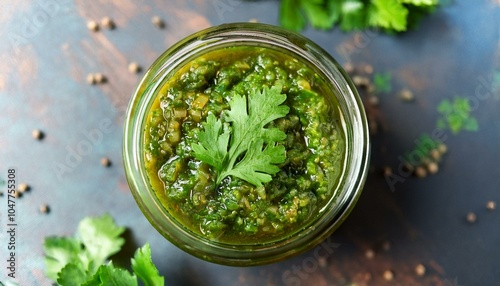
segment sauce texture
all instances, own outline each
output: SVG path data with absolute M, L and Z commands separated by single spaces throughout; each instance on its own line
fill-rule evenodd
M 145 131 L 145 144 L 144 155 L 148 177 L 157 197 L 172 216 L 188 229 L 209 239 L 231 244 L 250 244 L 267 243 L 288 237 L 305 227 L 320 215 L 321 210 L 336 194 L 336 188 L 343 171 L 345 156 L 345 136 L 341 124 L 340 112 L 334 95 L 317 72 L 301 60 L 280 51 L 268 48 L 251 46 L 237 46 L 212 51 L 190 61 L 162 83 L 148 115 Z M 284 146 L 286 151 L 286 161 L 278 166 L 280 170 L 269 183 L 257 187 L 241 179 L 229 176 L 216 185 L 214 171 L 210 166 L 194 158 L 191 146 L 199 141 L 197 135 L 203 128 L 203 123 L 210 112 L 220 119 L 227 109 L 234 93 L 247 96 L 252 90 L 276 86 L 282 86 L 282 93 L 287 95 L 285 103 L 291 109 L 285 117 L 274 120 L 269 125 L 286 132 L 286 139 L 277 143 Z

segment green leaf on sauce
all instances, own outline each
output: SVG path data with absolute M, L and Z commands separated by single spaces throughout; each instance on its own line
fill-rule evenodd
M 275 143 L 286 139 L 286 134 L 278 128 L 267 128 L 266 125 L 276 119 L 286 116 L 289 111 L 289 107 L 281 104 L 286 100 L 286 95 L 281 93 L 282 86 L 275 86 L 270 88 L 264 87 L 262 91 L 253 90 L 248 97 L 235 93 L 229 104 L 231 108 L 223 115 L 223 121 L 210 114 L 203 124 L 204 130 L 200 131 L 198 135 L 199 143 L 192 144 L 194 157 L 203 162 L 208 164 L 214 168 L 217 174 L 216 184 L 218 184 L 227 176 L 235 176 L 257 186 L 270 181 L 273 174 L 277 173 L 279 169 L 275 164 L 283 163 L 286 158 L 286 152 L 284 147 Z

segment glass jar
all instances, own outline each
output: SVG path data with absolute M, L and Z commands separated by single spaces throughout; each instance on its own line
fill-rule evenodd
M 236 266 L 246 266 L 264 264 L 279 261 L 306 251 L 314 247 L 330 235 L 345 219 L 354 206 L 361 192 L 366 176 L 369 157 L 369 137 L 366 118 L 362 103 L 352 82 L 337 62 L 324 50 L 308 39 L 300 35 L 274 26 L 255 23 L 236 23 L 216 26 L 194 34 L 178 42 L 159 57 L 147 71 L 131 100 L 126 115 L 123 154 L 126 176 L 133 195 L 138 205 L 151 224 L 166 238 L 175 245 L 189 253 L 205 260 L 217 263 Z M 259 46 L 284 51 L 305 61 L 320 75 L 337 96 L 336 100 L 339 106 L 342 127 L 345 139 L 344 171 L 336 187 L 336 193 L 321 210 L 316 219 L 296 233 L 288 237 L 268 243 L 246 243 L 231 244 L 211 240 L 186 228 L 172 216 L 159 200 L 150 184 L 145 168 L 144 147 L 146 119 L 157 93 L 161 88 L 162 82 L 191 60 L 209 51 L 234 45 Z

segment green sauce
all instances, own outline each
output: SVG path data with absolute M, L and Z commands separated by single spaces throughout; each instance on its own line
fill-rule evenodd
M 342 174 L 345 155 L 345 138 L 341 125 L 338 105 L 332 92 L 313 68 L 283 52 L 261 47 L 239 46 L 210 52 L 191 61 L 164 82 L 149 113 L 145 133 L 145 148 L 144 153 L 149 180 L 158 198 L 171 215 L 187 228 L 210 239 L 233 244 L 265 243 L 285 238 L 305 227 L 319 216 L 321 210 L 335 195 L 337 185 Z M 280 165 L 280 171 L 261 189 L 243 180 L 228 176 L 219 185 L 215 185 L 215 175 L 210 166 L 195 159 L 190 146 L 198 141 L 196 135 L 202 128 L 202 123 L 210 112 L 218 116 L 229 108 L 229 102 L 233 93 L 246 94 L 254 88 L 270 87 L 281 84 L 287 97 L 285 104 L 291 108 L 287 116 L 276 120 L 270 124 L 284 131 L 288 137 L 281 143 L 286 149 L 286 161 Z

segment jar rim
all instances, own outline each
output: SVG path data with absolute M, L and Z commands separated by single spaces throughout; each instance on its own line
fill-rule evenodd
M 340 65 L 324 50 L 312 41 L 301 35 L 275 26 L 258 23 L 230 23 L 202 30 L 185 38 L 164 52 L 148 69 L 132 97 L 127 110 L 124 129 L 123 158 L 126 176 L 133 195 L 141 210 L 153 226 L 165 237 L 175 245 L 189 253 L 203 259 L 221 264 L 247 266 L 274 262 L 303 252 L 317 245 L 332 233 L 341 224 L 353 207 L 359 197 L 366 178 L 369 158 L 369 146 L 368 127 L 363 105 L 354 85 Z M 262 44 L 284 49 L 306 60 L 319 69 L 336 90 L 334 94 L 342 99 L 341 114 L 344 118 L 345 146 L 346 151 L 344 170 L 346 174 L 342 176 L 339 184 L 344 188 L 338 202 L 329 201 L 326 205 L 327 209 L 312 226 L 294 235 L 269 244 L 235 245 L 213 241 L 196 234 L 183 227 L 170 216 L 154 193 L 147 177 L 143 155 L 144 130 L 147 114 L 155 98 L 155 91 L 176 67 L 195 55 L 200 55 L 211 49 L 219 48 L 228 43 Z

